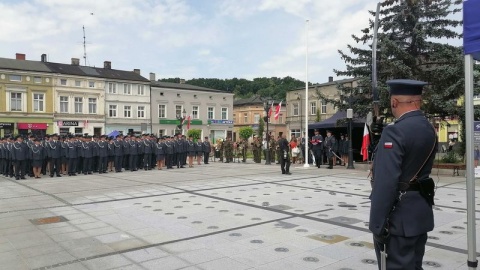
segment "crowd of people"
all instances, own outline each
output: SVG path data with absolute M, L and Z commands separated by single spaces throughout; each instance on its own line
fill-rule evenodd
M 17 180 L 26 179 L 26 176 L 37 178 L 48 175 L 52 177 L 59 177 L 63 175 L 74 176 L 81 174 L 103 173 L 145 170 L 183 168 L 187 165 L 193 168 L 195 160 L 197 165 L 208 164 L 210 154 L 213 148 L 208 138 L 194 140 L 183 135 L 169 136 L 158 138 L 150 133 L 139 136 L 129 135 L 118 135 L 114 138 L 106 136 L 74 135 L 61 136 L 54 134 L 39 138 L 32 135 L 25 138 L 19 135 L 0 138 L 0 174 L 6 177 L 13 177 Z

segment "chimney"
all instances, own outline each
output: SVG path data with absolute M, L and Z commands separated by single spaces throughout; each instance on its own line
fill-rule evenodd
M 150 72 L 150 81 L 156 81 L 156 74 L 152 72 Z
M 140 69 L 134 69 L 133 72 L 139 75 L 141 75 L 140 72 L 141 74 Z
M 328 78 L 328 82 L 333 82 L 333 76 L 329 76 Z
M 180 84 L 185 84 L 185 79 L 180 79 Z
M 42 54 L 41 57 L 41 62 L 47 62 L 47 55 L 46 54 Z
M 71 65 L 74 66 L 79 66 L 80 62 L 79 58 L 71 58 Z
M 26 60 L 26 55 L 21 53 L 16 53 L 16 60 Z
M 104 69 L 111 69 L 111 62 L 109 61 L 104 61 Z

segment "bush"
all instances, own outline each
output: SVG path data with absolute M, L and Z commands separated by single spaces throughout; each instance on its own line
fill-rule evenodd
M 242 139 L 247 140 L 252 136 L 254 132 L 252 127 L 248 126 L 246 127 L 241 127 L 239 130 L 239 137 Z
M 458 157 L 457 156 L 454 151 L 449 151 L 441 158 L 441 162 L 444 163 L 458 163 L 460 161 Z
M 203 132 L 199 129 L 189 129 L 187 133 L 187 137 L 188 137 L 192 136 L 194 140 L 195 141 L 196 141 L 201 138 L 201 132 Z

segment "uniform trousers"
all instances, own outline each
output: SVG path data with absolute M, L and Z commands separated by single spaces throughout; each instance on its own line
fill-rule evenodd
M 165 160 L 167 169 L 168 168 L 172 168 L 173 164 L 173 154 L 166 154 L 166 158 Z
M 83 174 L 91 173 L 92 171 L 92 164 L 93 158 L 91 157 L 84 157 L 83 160 L 83 169 L 82 167 Z
M 209 153 L 207 152 L 205 152 L 203 153 L 204 157 L 204 164 L 208 164 L 209 158 Z
M 122 170 L 123 156 L 115 156 L 115 171 L 117 172 L 121 172 Z
M 323 154 L 321 150 L 320 149 L 316 149 L 312 151 L 314 155 L 315 159 L 315 161 L 317 168 L 321 168 L 320 167 L 323 163 Z
M 77 162 L 76 171 L 79 175 L 81 173 L 83 169 L 82 170 L 83 164 L 83 160 L 84 158 L 80 156 L 78 157 L 77 158 Z
M 108 160 L 107 156 L 99 156 L 98 159 L 98 169 L 99 173 L 106 173 L 107 169 L 107 162 Z
M 281 166 L 281 170 L 283 174 L 288 173 L 289 173 L 290 163 L 291 163 L 289 157 L 288 159 L 288 155 L 286 159 L 285 158 L 281 158 L 280 161 Z
M 152 167 L 150 162 L 151 160 L 151 153 L 145 153 L 143 157 L 143 169 L 148 170 L 146 169 L 151 169 Z
M 20 177 L 24 178 L 26 173 L 25 171 L 26 169 L 26 160 L 16 160 L 15 163 L 15 177 L 18 179 Z
M 406 237 L 400 236 L 390 235 L 387 245 L 387 264 L 386 269 L 391 270 L 398 270 L 409 269 L 422 270 L 422 262 L 425 251 L 425 245 L 427 241 L 427 233 L 418 236 L 412 237 Z M 374 241 L 375 245 L 375 250 L 378 262 L 381 261 L 380 252 L 383 248 L 383 245 L 379 244 L 378 242 Z M 379 269 L 381 269 L 380 262 L 378 265 Z
M 5 167 L 6 159 L 2 158 L 0 158 L 0 174 L 3 174 L 4 175 L 6 170 Z
M 76 173 L 77 159 L 78 158 L 68 158 L 68 174 L 71 175 L 75 174 Z
M 61 158 L 51 158 L 50 163 L 50 176 L 53 176 L 55 173 L 57 176 L 60 175 L 61 163 Z
M 134 154 L 130 154 L 129 159 L 129 168 L 132 172 L 133 171 L 137 170 L 137 164 L 138 160 L 137 162 L 138 155 Z

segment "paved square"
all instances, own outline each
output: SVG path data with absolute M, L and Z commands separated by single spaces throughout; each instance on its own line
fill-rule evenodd
M 141 171 L 82 176 L 19 181 L 0 177 L 0 264 L 2 269 L 186 269 L 222 270 L 247 269 L 277 270 L 286 269 L 377 269 L 371 236 L 368 230 L 369 199 L 370 187 L 366 172 L 359 170 L 347 170 L 337 166 L 332 170 L 296 167 L 292 168 L 293 175 L 282 175 L 277 165 L 232 163 L 226 164 L 217 162 L 185 169 Z M 466 203 L 465 177 L 433 176 L 439 180 L 435 208 L 435 230 L 430 233 L 425 258 L 425 269 L 467 269 Z M 477 197 L 480 191 L 477 183 Z

